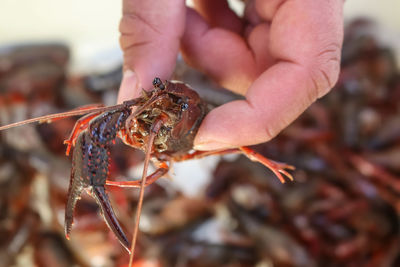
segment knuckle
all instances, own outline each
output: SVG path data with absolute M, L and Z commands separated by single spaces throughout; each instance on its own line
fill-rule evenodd
M 161 32 L 157 29 L 157 25 L 153 25 L 153 24 L 150 19 L 146 19 L 142 16 L 138 14 L 135 12 L 131 12 L 129 13 L 125 13 L 121 19 L 119 26 L 119 30 L 122 35 L 138 35 L 138 36 L 142 35 L 157 34 L 161 34 Z
M 270 125 L 266 125 L 264 128 L 264 140 L 265 138 L 264 142 L 266 142 L 272 139 L 278 134 Z
M 314 99 L 319 98 L 325 95 L 334 86 L 338 79 L 340 68 L 340 61 L 341 45 L 336 43 L 332 43 L 323 49 L 317 54 L 315 59 L 314 64 L 310 69 L 310 77 L 313 83 L 314 87 Z
M 157 28 L 148 21 L 144 19 L 140 16 L 133 12 L 124 14 L 120 22 L 119 28 L 120 34 L 120 45 L 123 51 L 132 50 L 138 47 L 147 46 L 151 44 L 156 40 L 155 35 L 159 35 Z

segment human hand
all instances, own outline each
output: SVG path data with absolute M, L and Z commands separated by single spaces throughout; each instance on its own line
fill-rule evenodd
M 324 95 L 333 87 L 339 74 L 340 56 L 343 34 L 343 0 L 259 0 L 249 1 L 243 18 L 239 18 L 229 8 L 225 0 L 195 0 L 195 10 L 185 7 L 185 0 L 157 0 L 124 0 L 123 17 L 120 24 L 121 38 L 121 46 L 124 52 L 125 72 L 119 95 L 119 102 L 137 96 L 143 85 L 150 85 L 155 74 L 164 79 L 169 78 L 174 70 L 176 59 L 180 45 L 185 61 L 207 74 L 225 88 L 246 96 L 246 100 L 234 101 L 216 108 L 209 113 L 204 120 L 195 139 L 195 148 L 201 150 L 210 150 L 256 144 L 270 140 L 297 117 L 318 98 Z

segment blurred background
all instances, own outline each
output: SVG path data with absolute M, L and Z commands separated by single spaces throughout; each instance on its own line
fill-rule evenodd
M 400 210 L 400 22 L 397 12 L 400 8 L 399 0 L 348 0 L 345 4 L 346 31 L 342 57 L 342 70 L 338 83 L 329 95 L 318 101 L 287 129 L 271 142 L 254 147 L 257 151 L 270 158 L 296 165 L 295 182 L 282 185 L 267 169 L 242 157 L 213 157 L 202 160 L 175 164 L 170 179 L 162 179 L 146 190 L 135 266 L 372 266 L 400 266 L 399 216 Z M 48 114 L 69 110 L 90 103 L 114 104 L 122 74 L 122 56 L 118 42 L 118 25 L 121 13 L 121 1 L 0 0 L 0 125 Z M 68 118 L 52 124 L 27 125 L 0 133 L 0 266 L 126 266 L 129 256 L 110 232 L 99 214 L 97 205 L 93 199 L 84 194 L 78 204 L 70 242 L 63 235 L 64 210 L 71 163 L 62 141 L 67 138 L 76 118 Z M 178 60 L 175 77 L 192 85 L 214 107 L 238 97 L 220 89 L 210 80 Z M 139 177 L 142 169 L 143 154 L 117 142 L 112 152 L 110 179 L 123 180 Z M 107 188 L 119 220 L 130 237 L 139 190 Z M 240 14 L 244 3 L 230 0 L 231 6 Z
M 102 61 L 113 61 L 111 62 L 99 64 L 112 64 L 116 60 L 112 57 L 121 58 L 118 40 L 119 36 L 118 27 L 122 6 L 121 1 L 104 1 L 88 0 L 84 1 L 74 0 L 67 1 L 39 0 L 34 1 L 24 0 L 17 1 L 11 0 L 2 0 L 0 15 L 0 31 L 1 37 L 0 41 L 4 44 L 37 41 L 60 41 L 66 43 L 72 52 L 72 59 L 69 64 L 73 72 L 90 71 Z M 389 33 L 381 37 L 387 40 L 395 41 L 399 44 L 399 38 L 400 20 L 396 13 L 400 8 L 400 2 L 395 0 L 385 0 L 379 1 L 367 0 L 346 1 L 344 13 L 347 21 L 357 17 L 363 16 L 377 21 L 384 31 Z M 239 1 L 230 1 L 233 9 L 240 13 L 244 3 Z M 395 49 L 400 49 L 398 44 Z M 102 57 L 98 58 L 100 52 Z

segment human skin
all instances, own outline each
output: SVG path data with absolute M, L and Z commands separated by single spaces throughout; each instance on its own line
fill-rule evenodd
M 230 102 L 214 109 L 205 117 L 194 142 L 195 150 L 210 150 L 252 145 L 268 141 L 275 136 L 295 119 L 317 99 L 323 96 L 333 87 L 337 80 L 340 66 L 340 57 L 343 35 L 343 0 L 260 0 L 248 1 L 243 19 L 231 11 L 225 0 L 195 0 L 193 9 L 186 7 L 184 0 L 123 0 L 123 15 L 120 25 L 121 38 L 120 42 L 124 55 L 124 75 L 118 98 L 119 102 L 138 96 L 141 88 L 150 89 L 154 75 L 167 80 L 173 73 L 178 52 L 181 51 L 186 62 L 211 77 L 223 87 L 237 93 L 244 95 L 246 99 Z

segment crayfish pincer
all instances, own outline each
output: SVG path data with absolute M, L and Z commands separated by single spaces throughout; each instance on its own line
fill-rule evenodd
M 293 179 L 286 169 L 294 169 L 289 165 L 271 161 L 247 147 L 242 147 L 216 151 L 193 151 L 193 141 L 198 129 L 208 110 L 207 105 L 194 90 L 182 82 L 170 81 L 162 81 L 158 78 L 154 78 L 152 91 L 143 91 L 141 97 L 127 101 L 119 105 L 107 107 L 86 107 L 63 113 L 49 115 L 0 127 L 1 130 L 37 121 L 43 122 L 66 117 L 87 114 L 78 120 L 70 136 L 65 142 L 67 146 L 66 155 L 73 147 L 72 169 L 65 215 L 65 235 L 69 238 L 73 222 L 73 215 L 76 204 L 83 190 L 93 196 L 101 208 L 101 212 L 108 226 L 125 248 L 133 254 L 134 247 L 137 235 L 143 196 L 144 188 L 163 176 L 167 173 L 172 163 L 213 155 L 219 155 L 231 153 L 240 153 L 252 160 L 259 162 L 269 168 L 279 179 L 282 183 L 286 181 L 283 176 Z M 109 151 L 116 137 L 120 138 L 125 144 L 144 151 L 146 155 L 142 179 L 135 181 L 123 181 L 119 182 L 107 180 L 109 172 Z M 131 245 L 121 227 L 110 204 L 105 188 L 107 186 L 132 187 L 140 188 L 139 199 L 136 214 L 136 220 Z M 152 174 L 147 175 L 147 168 L 150 160 L 157 168 Z

